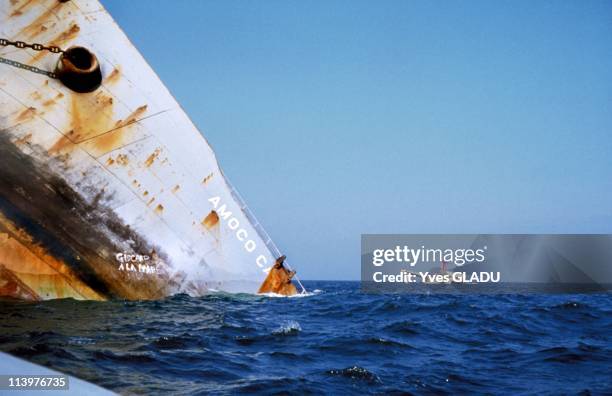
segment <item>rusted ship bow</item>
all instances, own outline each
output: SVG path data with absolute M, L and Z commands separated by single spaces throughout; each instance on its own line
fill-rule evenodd
M 155 299 L 181 292 L 199 295 L 215 290 L 234 292 L 270 292 L 293 295 L 292 275 L 274 244 L 221 171 L 210 146 L 104 8 L 95 0 L 9 0 L 0 2 L 0 296 L 31 300 L 58 298 L 97 299 Z

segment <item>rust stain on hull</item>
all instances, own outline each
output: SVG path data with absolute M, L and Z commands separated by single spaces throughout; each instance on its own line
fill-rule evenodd
M 119 80 L 121 72 L 119 67 L 117 67 L 113 69 L 113 70 L 108 76 L 105 80 L 105 84 L 113 84 L 117 82 Z
M 109 152 L 123 145 L 130 133 L 129 127 L 136 123 L 147 110 L 147 105 L 141 106 L 134 111 L 124 120 L 114 121 L 114 99 L 103 91 L 99 91 L 93 96 L 93 100 L 82 94 L 72 93 L 71 100 L 70 122 L 62 137 L 48 150 L 50 154 L 62 153 L 73 149 L 75 145 L 86 144 L 87 151 L 100 154 Z M 127 165 L 127 155 L 113 160 L 122 165 Z
M 118 129 L 131 124 L 138 121 L 143 115 L 146 111 L 148 106 L 144 105 L 139 107 L 131 114 L 124 120 L 120 120 L 116 122 L 115 127 L 116 128 Z
M 117 157 L 116 162 L 121 165 L 126 166 L 129 164 L 129 160 L 127 155 L 123 154 L 119 154 Z
M 20 138 L 15 141 L 15 144 L 19 146 L 26 145 L 30 144 L 32 137 L 32 133 L 29 133 Z
M 73 24 L 66 30 L 58 35 L 46 45 L 53 46 L 61 46 L 67 42 L 76 38 L 80 32 L 80 28 L 77 24 Z M 34 57 L 30 60 L 30 64 L 34 63 L 38 61 L 42 58 L 51 53 L 46 51 L 38 51 Z
M 213 176 L 213 173 L 211 173 L 205 177 L 202 182 L 202 184 L 206 185 L 206 183 L 207 185 L 212 178 Z
M 54 23 L 52 19 L 58 8 L 63 5 L 58 1 L 58 2 L 41 14 L 33 21 L 16 35 L 16 37 L 20 37 L 27 36 L 28 39 L 31 39 L 46 31 L 48 28 L 45 24 Z M 21 12 L 22 10 L 18 10 Z M 17 10 L 13 11 L 16 12 Z
M 17 116 L 15 120 L 20 123 L 23 122 L 30 120 L 36 115 L 36 108 L 32 107 L 28 107 L 28 108 L 24 110 Z
M 25 2 L 14 9 L 12 13 L 11 12 L 10 17 L 14 17 L 22 15 L 27 9 L 28 8 L 36 2 L 33 0 L 25 0 Z M 17 3 L 11 2 L 11 3 L 14 7 Z
M 161 150 L 160 149 L 156 149 L 145 161 L 144 165 L 147 167 L 151 167 L 155 161 L 156 161 L 159 156 L 161 152 Z
M 50 107 L 54 106 L 57 102 L 57 100 L 61 99 L 64 95 L 62 93 L 58 93 L 55 98 L 44 101 L 42 104 L 45 107 Z
M 202 224 L 204 226 L 208 229 L 210 229 L 219 223 L 219 217 L 216 211 L 213 210 L 203 219 Z
M 92 102 L 85 100 L 80 94 L 74 93 L 71 94 L 71 120 L 67 131 L 49 150 L 50 154 L 58 153 L 65 150 L 69 150 L 78 142 L 112 129 L 113 103 L 113 99 L 100 91 L 94 97 Z
M 104 153 L 109 152 L 118 147 L 121 146 L 125 136 L 125 131 L 121 130 L 116 130 L 111 132 L 103 134 L 102 136 L 96 138 L 93 142 L 95 146 L 95 151 L 100 153 Z M 127 162 L 121 162 L 118 158 L 117 162 L 121 164 L 127 164 Z

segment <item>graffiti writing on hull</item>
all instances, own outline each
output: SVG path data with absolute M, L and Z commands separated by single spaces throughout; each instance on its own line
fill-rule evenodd
M 151 256 L 147 255 L 124 253 L 117 253 L 115 257 L 119 264 L 118 269 L 119 271 L 136 272 L 148 274 L 157 274 L 157 268 L 151 260 Z

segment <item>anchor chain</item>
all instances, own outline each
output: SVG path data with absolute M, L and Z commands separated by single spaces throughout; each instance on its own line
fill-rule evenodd
M 6 39 L 0 38 L 0 46 L 13 46 L 21 49 L 30 48 L 37 51 L 45 51 L 43 50 L 49 51 L 53 53 L 62 53 L 64 52 L 60 47 L 56 46 L 47 46 L 37 43 L 26 43 L 22 41 L 13 41 Z
M 57 46 L 46 46 L 42 44 L 36 43 L 28 43 L 21 41 L 12 41 L 4 38 L 0 38 L 0 46 L 6 47 L 11 46 L 15 47 L 19 49 L 24 49 L 29 48 L 36 51 L 48 51 L 52 53 L 64 53 L 64 50 Z M 0 61 L 7 64 L 37 73 L 44 74 L 52 78 L 58 78 L 56 73 L 48 71 L 42 70 L 33 66 L 28 65 L 24 64 L 4 58 L 0 58 Z

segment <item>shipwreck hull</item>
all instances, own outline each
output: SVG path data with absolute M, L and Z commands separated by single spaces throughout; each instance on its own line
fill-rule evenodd
M 233 292 L 256 292 L 279 253 L 223 175 L 211 148 L 152 70 L 98 1 L 13 0 L 0 3 L 0 37 L 68 48 L 74 45 L 84 46 L 95 54 L 100 64 L 103 78 L 100 88 L 90 93 L 76 93 L 42 71 L 54 71 L 59 54 L 0 46 L 0 98 L 0 296 L 32 300 L 54 298 L 106 299 L 110 298 L 153 299 L 180 292 L 201 295 L 212 289 Z

